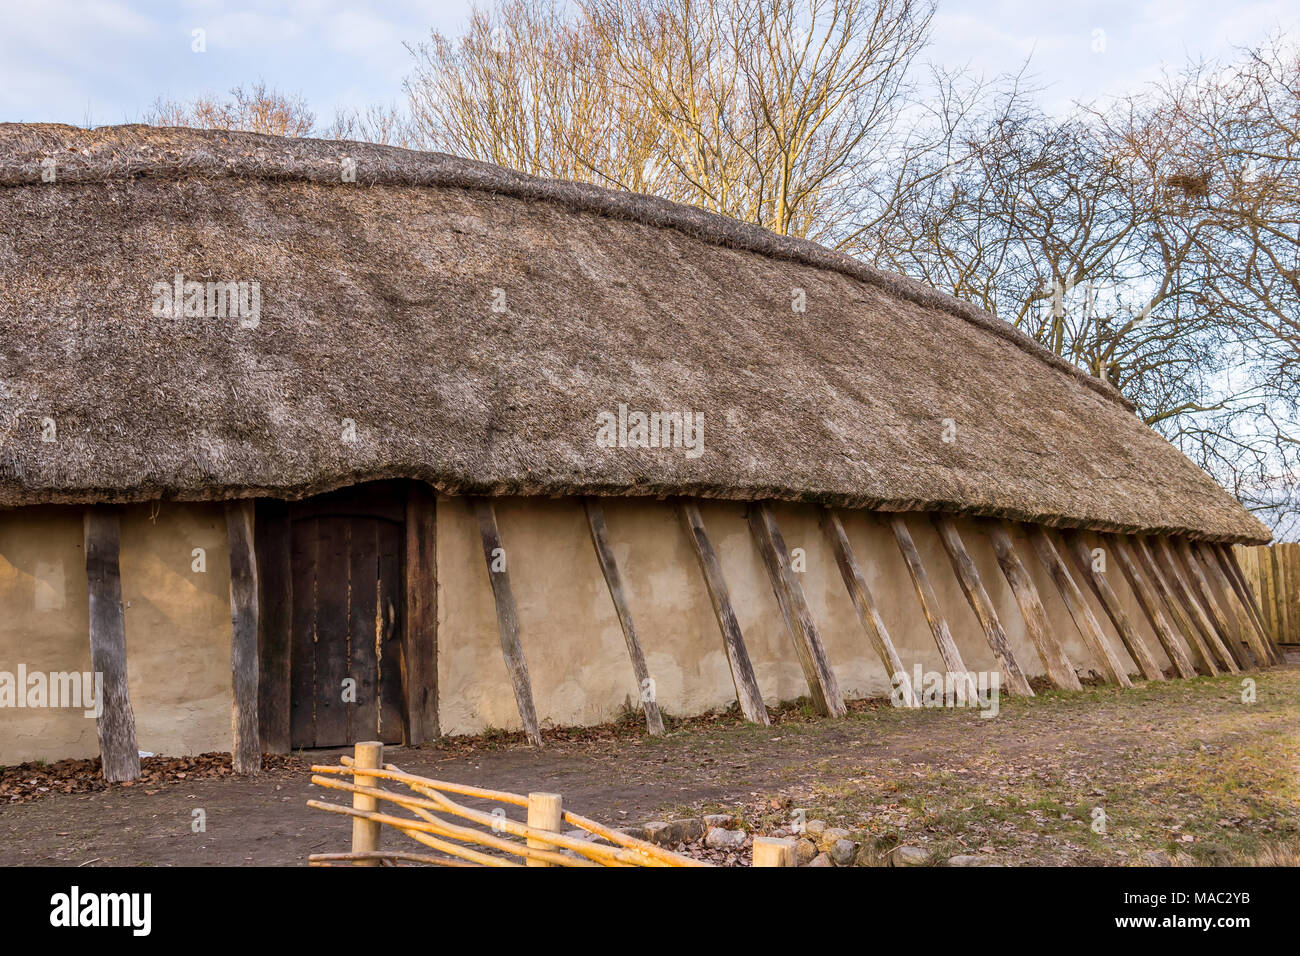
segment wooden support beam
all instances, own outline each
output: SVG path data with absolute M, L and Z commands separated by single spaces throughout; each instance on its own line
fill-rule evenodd
M 1185 573 L 1167 540 L 1162 537 L 1154 537 L 1150 543 L 1151 550 L 1169 585 L 1175 603 L 1184 609 L 1194 631 L 1198 635 L 1200 644 L 1220 669 L 1225 669 L 1230 673 L 1238 673 L 1239 669 L 1235 661 L 1222 643 L 1214 627 L 1195 595 Z
M 638 687 L 638 698 L 643 706 L 648 732 L 652 735 L 663 735 L 665 729 L 655 692 L 655 686 L 648 669 L 626 596 L 617 562 L 609 541 L 603 508 L 596 498 L 585 497 L 583 504 L 595 552 L 619 620 Z
M 1193 652 L 1201 669 L 1211 676 L 1217 675 L 1221 670 L 1205 642 L 1198 627 L 1193 621 L 1186 606 L 1180 599 L 1170 579 L 1172 572 L 1167 572 L 1162 561 L 1157 560 L 1156 551 L 1143 537 L 1133 536 L 1133 549 L 1141 564 L 1159 592 L 1172 617 L 1176 630 L 1184 639 Z
M 862 626 L 892 683 L 896 685 L 904 705 L 913 708 L 922 706 L 911 684 L 911 679 L 902 663 L 859 566 L 839 517 L 832 509 L 822 508 L 820 523 L 833 551 L 842 576 Z
M 989 524 L 989 535 L 1000 567 L 1010 586 L 1020 608 L 1028 631 L 1048 675 L 1056 687 L 1081 691 L 1082 686 L 1075 671 L 1063 649 L 1050 628 L 1045 609 L 1034 581 L 1017 554 L 1009 529 L 1001 521 Z
M 770 506 L 764 502 L 754 502 L 748 507 L 747 516 L 751 531 L 768 572 L 769 578 L 807 682 L 815 709 L 823 716 L 844 717 L 847 711 L 837 680 L 829 663 L 822 639 L 791 561 L 788 549 Z
M 1184 562 L 1192 571 L 1193 582 L 1205 598 L 1204 602 L 1229 649 L 1243 669 L 1266 666 L 1268 662 L 1267 654 L 1256 658 L 1256 648 L 1252 646 L 1253 629 L 1236 605 L 1233 593 L 1216 562 L 1206 556 L 1200 545 L 1185 538 L 1178 538 L 1178 548 Z
M 1182 642 L 1161 609 L 1161 599 L 1139 565 L 1138 560 L 1126 536 L 1114 535 L 1109 540 L 1113 543 L 1112 551 L 1120 562 L 1130 586 L 1174 668 L 1181 678 L 1190 679 L 1196 676 L 1195 667 Z
M 291 534 L 287 502 L 274 499 L 260 499 L 255 508 L 254 530 L 259 594 L 259 686 L 258 701 L 259 739 L 264 753 L 287 754 L 291 749 L 291 649 L 292 629 Z
M 980 576 L 978 569 L 966 548 L 955 522 L 949 514 L 936 513 L 933 520 L 951 560 L 955 574 L 984 632 L 990 648 L 999 662 L 1006 685 L 1011 692 L 1024 696 L 1035 696 L 1016 659 L 1008 638 Z
M 120 518 L 117 510 L 108 506 L 91 506 L 84 511 L 84 543 L 89 602 L 89 635 L 92 673 L 102 677 L 102 686 L 96 704 L 101 708 L 96 725 L 104 779 L 110 782 L 130 781 L 140 777 L 140 761 L 127 677 L 125 630 L 120 577 Z
M 234 773 L 244 775 L 258 774 L 261 769 L 261 750 L 258 711 L 259 681 L 259 593 L 254 531 L 255 502 L 251 499 L 225 501 L 225 510 L 230 566 L 230 600 L 232 621 L 232 762 Z
M 1186 572 L 1191 591 L 1206 614 L 1224 650 L 1241 670 L 1253 669 L 1253 660 L 1242 642 L 1242 637 L 1222 607 L 1201 563 L 1191 548 L 1187 538 L 1181 537 L 1166 539 Z
M 723 638 L 740 708 L 747 720 L 764 725 L 770 725 L 770 719 L 762 699 L 740 627 L 730 600 L 729 593 L 716 553 L 707 534 L 698 506 L 692 500 L 684 499 L 679 502 L 679 510 L 689 538 L 698 559 Z
M 1236 555 L 1230 545 L 1218 544 L 1211 544 L 1206 546 L 1207 551 L 1217 562 L 1247 613 L 1266 654 L 1266 659 L 1275 664 L 1281 662 L 1281 657 L 1270 636 L 1252 588 L 1236 559 Z
M 407 745 L 417 745 L 440 736 L 438 705 L 438 604 L 437 581 L 437 500 L 433 488 L 422 482 L 413 482 L 408 486 L 405 507 L 404 571 L 405 575 L 405 610 L 402 643 L 403 722 Z
M 964 677 L 967 686 L 967 693 L 974 699 L 976 692 L 974 679 L 967 670 L 952 636 L 948 622 L 943 614 L 926 570 L 902 514 L 895 512 L 888 515 L 886 519 L 907 565 L 919 601 L 947 670 L 955 678 Z
M 478 523 L 483 551 L 496 605 L 499 634 L 504 658 L 512 683 L 518 710 L 526 734 L 532 744 L 540 748 L 543 742 L 536 715 L 529 676 L 521 638 L 517 609 L 509 576 L 507 555 L 502 543 L 493 504 L 490 499 L 477 497 L 472 500 Z
M 1086 645 L 1101 667 L 1105 676 L 1124 687 L 1130 687 L 1131 683 L 1124 665 L 1108 642 L 1100 625 L 1044 528 L 1039 525 L 1030 525 L 1029 536 L 1036 553 L 1055 584 Z
M 1117 595 L 1104 574 L 1094 566 L 1094 556 L 1080 534 L 1067 532 L 1063 535 L 1065 544 L 1082 579 L 1088 583 L 1114 625 L 1124 644 L 1146 680 L 1165 680 L 1164 675 L 1153 654 L 1137 631 Z

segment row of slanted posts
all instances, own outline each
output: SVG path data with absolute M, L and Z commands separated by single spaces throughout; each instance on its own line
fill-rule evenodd
M 1180 538 L 1103 535 L 1178 677 L 1231 673 L 1281 662 L 1281 653 L 1266 630 L 1254 596 L 1229 546 Z M 1083 592 L 1090 588 L 1145 679 L 1165 680 L 1164 672 L 1079 533 L 1031 525 L 1025 527 L 1034 553 L 1048 573 L 1092 657 L 1108 681 L 1131 687 L 1125 663 L 1111 644 Z M 752 502 L 746 515 L 816 710 L 824 716 L 844 716 L 847 707 L 770 503 Z M 770 723 L 720 563 L 695 500 L 681 498 L 676 505 L 699 564 L 722 637 L 741 712 L 749 722 Z M 1013 593 L 1046 676 L 1057 688 L 1081 689 L 1079 677 L 1049 624 L 1043 601 L 1004 521 L 989 521 L 986 527 L 997 561 Z M 1009 692 L 1029 696 L 1033 693 L 979 572 L 951 515 L 932 515 L 957 580 L 979 622 Z M 508 574 L 492 563 L 503 547 L 491 499 L 474 501 L 496 601 L 501 641 L 526 734 L 534 744 L 541 742 Z M 902 699 L 912 707 L 920 704 L 835 509 L 821 508 L 820 521 L 868 641 L 888 673 L 899 680 Z M 907 567 L 922 611 L 947 669 L 954 675 L 968 674 L 925 565 L 901 513 L 879 513 L 892 532 Z M 598 499 L 586 498 L 584 506 L 594 546 L 622 627 L 638 685 L 652 686 Z M 663 733 L 663 718 L 652 695 L 642 695 L 647 726 L 651 734 Z
M 1103 535 L 1178 677 L 1232 673 L 1283 660 L 1233 552 L 1225 545 L 1176 537 Z M 120 524 L 114 508 L 94 506 L 85 511 L 85 548 L 89 593 L 92 667 L 104 677 L 104 708 L 97 727 L 105 777 L 112 782 L 134 779 L 141 772 L 128 690 L 119 564 Z M 285 741 L 267 740 L 269 723 L 259 715 L 259 562 L 254 540 L 254 501 L 226 502 L 232 621 L 232 761 L 235 773 L 257 773 L 264 745 L 286 750 Z M 1027 525 L 1032 550 L 1048 574 L 1105 679 L 1128 687 L 1130 678 L 1085 597 L 1083 587 L 1090 588 L 1144 678 L 1163 681 L 1165 675 L 1079 534 Z M 435 498 L 423 485 L 407 502 L 406 578 L 407 610 L 403 639 L 406 739 L 414 744 L 436 734 L 436 577 L 434 543 Z M 816 710 L 826 716 L 844 716 L 846 704 L 771 504 L 753 501 L 746 515 Z M 697 559 L 721 633 L 741 713 L 756 724 L 770 723 L 723 572 L 696 501 L 680 498 L 676 506 Z M 500 640 L 524 731 L 534 745 L 542 742 L 501 535 L 491 498 L 474 498 L 473 504 L 496 606 Z M 1004 521 L 988 521 L 986 528 L 997 562 L 1012 591 L 1045 674 L 1056 688 L 1080 689 L 1079 677 L 1049 623 L 1041 597 Z M 821 508 L 820 522 L 867 640 L 909 707 L 920 704 L 835 509 Z M 980 625 L 1010 693 L 1033 695 L 982 578 L 951 515 L 932 516 L 955 575 Z M 594 548 L 623 632 L 650 734 L 663 734 L 664 724 L 598 498 L 585 498 L 583 504 Z M 968 673 L 924 562 L 901 513 L 877 513 L 893 535 L 907 567 L 919 604 L 947 670 L 956 676 Z M 260 656 L 277 670 L 288 666 L 288 656 L 263 647 Z M 267 698 L 262 707 L 283 709 L 288 702 Z

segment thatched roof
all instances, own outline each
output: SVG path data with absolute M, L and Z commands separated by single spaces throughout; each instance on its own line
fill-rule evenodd
M 419 477 L 448 492 L 669 495 L 789 499 L 894 509 L 948 510 L 1116 530 L 1176 531 L 1216 539 L 1264 542 L 1269 533 L 1195 465 L 1140 422 L 1124 399 L 989 314 L 935 291 L 817 246 L 658 199 L 533 178 L 453 157 L 368 145 L 131 126 L 86 131 L 65 126 L 0 124 L 0 504 L 303 495 L 374 477 Z M 597 415 L 622 403 L 634 410 L 703 412 L 705 452 L 597 447 Z M 228 318 L 158 318 L 154 288 L 179 273 L 189 280 L 258 282 L 262 307 L 255 329 Z M 794 289 L 805 290 L 806 312 L 793 311 Z M 55 441 L 42 441 L 45 418 L 55 421 Z M 343 441 L 344 419 L 355 422 L 355 441 Z

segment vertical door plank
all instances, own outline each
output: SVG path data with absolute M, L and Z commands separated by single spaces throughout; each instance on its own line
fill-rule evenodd
M 402 526 L 391 521 L 377 521 L 379 552 L 378 606 L 375 627 L 371 633 L 377 633 L 380 651 L 379 691 L 381 732 L 378 739 L 387 744 L 398 744 L 411 741 L 411 729 L 407 722 L 409 715 L 404 703 L 404 672 L 410 667 L 403 657 L 404 623 L 402 619 L 405 581 L 402 564 L 402 555 L 405 543 Z
M 379 521 L 363 518 L 349 519 L 350 526 L 348 612 L 349 676 L 355 683 L 356 701 L 345 709 L 348 718 L 347 737 L 348 742 L 379 740 L 380 686 L 376 623 L 379 604 Z
M 348 618 L 349 560 L 351 519 L 334 516 L 318 518 L 319 544 L 316 589 L 316 626 L 315 630 L 316 692 L 315 747 L 330 747 L 348 745 L 347 710 L 351 705 L 343 702 L 344 680 L 348 675 Z
M 319 521 L 315 518 L 291 521 L 292 556 L 292 600 L 291 693 L 290 704 L 291 744 L 294 749 L 315 747 L 315 719 L 316 677 L 315 672 L 316 582 L 319 553 Z
M 403 660 L 410 663 L 404 674 L 405 683 L 403 695 L 410 744 L 417 745 L 439 736 L 438 693 L 438 611 L 436 531 L 437 499 L 433 489 L 423 482 L 412 482 L 407 490 L 405 532 L 405 626 L 403 630 Z
M 262 499 L 257 502 L 254 526 L 259 588 L 259 684 L 258 707 L 260 735 L 263 751 L 275 754 L 288 753 L 291 748 L 291 720 L 290 716 L 292 651 L 292 610 L 291 537 L 288 502 L 274 499 Z

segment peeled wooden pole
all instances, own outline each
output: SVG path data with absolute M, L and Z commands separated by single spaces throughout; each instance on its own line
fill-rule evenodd
M 1239 673 L 1239 668 L 1197 598 L 1188 579 L 1167 539 L 1159 536 L 1154 542 L 1153 549 L 1178 599 L 1185 606 L 1194 625 L 1200 634 L 1206 646 L 1229 673 Z
M 1084 641 L 1107 677 L 1124 687 L 1132 687 L 1124 665 L 1108 642 L 1100 625 L 1044 528 L 1034 524 L 1029 530 L 1030 539 L 1041 562 L 1052 578 Z
M 794 840 L 756 836 L 753 840 L 752 855 L 752 867 L 795 867 L 797 858 L 796 847 Z
M 1056 687 L 1080 691 L 1082 686 L 1075 671 L 1063 649 L 1050 628 L 1041 597 L 1032 577 L 1019 558 L 1009 531 L 1003 523 L 996 522 L 989 525 L 989 535 L 1000 567 L 1010 586 L 1020 608 L 1029 634 L 1034 643 L 1045 670 Z
M 474 498 L 473 505 L 476 513 L 484 555 L 496 605 L 499 634 L 505 663 L 510 674 L 518 709 L 526 735 L 534 745 L 540 747 L 543 743 L 536 715 L 527 665 L 521 641 L 517 609 L 509 577 L 506 552 L 503 547 L 492 501 L 484 498 Z
M 382 836 L 382 824 L 371 820 L 353 817 L 352 854 L 379 852 Z M 353 766 L 357 769 L 382 769 L 384 745 L 376 740 L 355 743 Z M 373 812 L 378 810 L 379 798 L 353 792 L 353 808 L 360 811 Z M 379 781 L 373 777 L 357 774 L 353 777 L 356 787 L 376 787 Z M 380 867 L 379 857 L 358 858 L 353 865 L 368 867 Z
M 1205 549 L 1208 557 L 1216 562 L 1246 613 L 1257 636 L 1266 660 L 1280 664 L 1280 658 L 1270 639 L 1252 589 L 1236 561 L 1230 545 L 1208 544 Z
M 749 507 L 747 516 L 751 531 L 768 572 L 769 578 L 806 680 L 815 709 L 823 716 L 844 717 L 847 711 L 837 680 L 829 663 L 822 639 L 791 561 L 788 549 L 769 505 L 758 501 Z
M 968 686 L 967 691 L 973 700 L 976 693 L 975 680 L 966 669 L 933 589 L 927 572 L 901 513 L 891 513 L 887 519 L 909 570 L 918 599 L 949 674 L 956 678 L 961 675 Z
M 728 589 L 715 551 L 707 534 L 698 506 L 691 500 L 681 500 L 679 504 L 680 514 L 700 565 L 724 642 L 740 708 L 747 720 L 764 725 L 770 725 L 770 719 L 763 701 L 738 621 L 731 603 Z
M 1090 585 L 1115 627 L 1130 655 L 1138 666 L 1143 676 L 1150 680 L 1165 680 L 1164 675 L 1152 653 L 1136 629 L 1105 575 L 1094 567 L 1094 557 L 1080 534 L 1067 534 L 1065 544 L 1081 577 Z
M 1157 560 L 1154 550 L 1143 537 L 1133 537 L 1133 550 L 1161 596 L 1172 617 L 1176 629 L 1194 653 L 1201 668 L 1212 676 L 1217 675 L 1220 670 L 1197 625 L 1193 622 L 1185 605 L 1179 598 L 1161 562 Z
M 527 824 L 529 828 L 559 833 L 563 816 L 561 795 L 556 793 L 533 792 L 528 794 Z M 527 846 L 541 850 L 555 850 L 555 845 L 544 840 L 529 836 L 526 840 Z M 527 867 L 546 867 L 554 865 L 540 858 L 531 857 L 526 860 Z
M 1015 657 L 1006 633 L 983 583 L 977 567 L 967 550 L 954 521 L 947 514 L 936 514 L 934 520 L 941 539 L 949 555 L 957 578 L 970 605 L 983 629 L 990 648 L 998 660 L 1010 692 L 1024 696 L 1035 696 Z
M 1181 678 L 1192 678 L 1196 676 L 1195 666 L 1178 636 L 1161 609 L 1161 601 L 1152 584 L 1142 571 L 1126 537 L 1115 535 L 1111 539 L 1113 546 L 1112 550 L 1120 562 L 1131 588 L 1148 619 L 1167 656 Z
M 838 515 L 830 508 L 823 508 L 821 515 L 821 526 L 830 544 L 859 619 L 891 682 L 896 682 L 904 705 L 910 707 L 920 706 L 910 679 L 899 656 L 864 578 Z
M 254 542 L 254 502 L 251 498 L 225 502 L 225 509 L 230 567 L 230 599 L 232 622 L 232 762 L 235 774 L 257 774 L 261 768 L 260 729 L 258 715 L 259 675 L 259 632 L 258 573 Z
M 84 512 L 84 543 L 89 602 L 89 635 L 92 672 L 103 680 L 95 703 L 100 709 L 96 724 L 103 775 L 108 782 L 130 781 L 140 777 L 140 762 L 127 678 L 125 630 L 119 564 L 120 540 L 120 520 L 118 512 L 111 507 L 91 506 Z
M 666 729 L 653 691 L 654 685 L 649 673 L 624 590 L 621 576 L 615 556 L 609 542 L 606 523 L 602 506 L 596 499 L 589 497 L 582 499 L 595 551 L 623 632 L 627 649 L 639 690 L 639 696 L 644 710 L 648 732 L 653 735 L 663 735 Z

